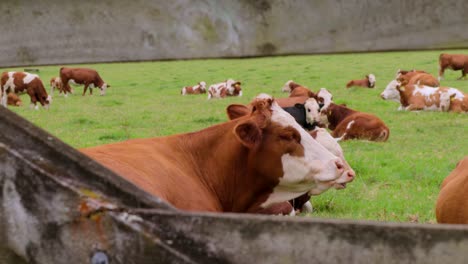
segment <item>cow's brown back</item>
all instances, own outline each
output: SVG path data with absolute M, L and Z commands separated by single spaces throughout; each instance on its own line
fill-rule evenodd
M 468 224 L 468 156 L 465 156 L 457 165 L 455 169 L 444 179 L 436 204 L 436 217 L 438 223 L 463 224 Z

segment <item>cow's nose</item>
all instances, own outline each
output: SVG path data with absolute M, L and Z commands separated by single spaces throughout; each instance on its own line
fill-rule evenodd
M 354 171 L 353 170 L 349 170 L 347 173 L 347 176 L 349 180 L 353 180 L 355 177 L 356 176 Z

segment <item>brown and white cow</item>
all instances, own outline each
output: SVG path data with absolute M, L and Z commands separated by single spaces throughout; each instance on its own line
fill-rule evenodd
M 397 85 L 396 88 L 399 92 L 400 96 L 400 102 L 403 109 L 409 111 L 418 111 L 422 110 L 435 111 L 466 112 L 468 112 L 468 95 L 463 93 L 456 88 L 444 87 L 431 87 L 423 85 L 411 85 L 401 86 Z
M 206 93 L 206 84 L 203 80 L 196 85 L 194 86 L 186 86 L 181 89 L 181 95 L 194 94 L 202 94 Z
M 241 82 L 230 79 L 229 79 L 224 82 L 219 83 L 211 85 L 208 89 L 208 99 L 217 98 L 223 98 L 227 96 L 242 96 L 242 93 Z
M 453 224 L 468 224 L 468 156 L 466 156 L 461 160 L 460 160 L 453 171 L 446 177 L 442 183 L 440 192 L 436 204 L 436 218 L 438 223 Z
M 375 86 L 376 79 L 374 74 L 369 74 L 365 76 L 365 79 L 356 80 L 352 80 L 347 83 L 346 88 L 355 87 L 355 86 L 360 87 L 370 88 L 374 88 Z
M 400 86 L 413 85 L 413 84 L 424 85 L 434 87 L 438 87 L 440 84 L 438 80 L 430 74 L 428 73 L 417 73 L 413 74 L 411 73 L 407 73 L 397 78 L 397 80 L 400 84 Z
M 314 98 L 310 98 L 305 104 L 306 109 L 309 116 L 308 119 L 313 120 L 319 124 L 328 127 L 332 132 L 332 136 L 339 140 L 356 139 L 362 139 L 372 141 L 386 141 L 388 138 L 390 133 L 389 129 L 381 119 L 374 115 L 354 110 L 342 105 L 339 105 L 332 103 L 327 107 L 320 110 L 318 104 Z
M 442 53 L 439 57 L 439 74 L 438 78 L 440 81 L 443 77 L 445 69 L 451 69 L 455 71 L 460 70 L 462 71 L 462 76 L 457 79 L 459 80 L 462 78 L 466 79 L 466 75 L 468 72 L 468 55 L 460 54 L 448 54 Z
M 308 88 L 299 84 L 298 84 L 291 80 L 290 80 L 282 87 L 282 91 L 285 92 L 289 92 L 289 97 L 301 97 L 305 96 L 310 97 L 314 97 L 317 95 Z
M 13 92 L 17 94 L 25 92 L 30 96 L 31 103 L 31 107 L 34 107 L 37 111 L 38 107 L 37 102 L 39 102 L 44 108 L 48 109 L 52 99 L 50 95 L 48 95 L 41 80 L 38 75 L 25 72 L 3 72 L 1 76 L 0 85 L 2 92 L 2 105 L 6 107 L 8 94 Z
M 89 148 L 81 150 L 82 152 L 148 192 L 161 198 L 180 209 L 195 211 L 232 212 L 256 212 L 273 204 L 290 200 L 323 185 L 328 185 L 342 175 L 344 166 L 341 160 L 327 150 L 316 141 L 303 129 L 268 95 L 260 95 L 253 101 L 250 114 L 196 132 L 156 138 L 138 139 Z M 238 116 L 239 105 L 230 105 L 227 110 L 229 116 Z M 246 110 L 246 106 L 241 106 L 241 112 Z
M 100 88 L 100 95 L 105 95 L 107 88 L 112 87 L 105 82 L 104 82 L 96 70 L 87 68 L 72 68 L 62 67 L 60 70 L 60 77 L 62 81 L 62 85 L 65 96 L 67 93 L 71 93 L 71 89 L 70 84 L 79 85 L 84 85 L 83 96 L 84 96 L 88 88 L 91 95 L 92 95 L 92 88 Z

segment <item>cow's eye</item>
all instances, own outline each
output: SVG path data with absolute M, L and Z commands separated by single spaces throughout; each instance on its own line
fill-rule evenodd
M 311 112 L 311 110 L 309 109 L 306 110 L 309 112 Z

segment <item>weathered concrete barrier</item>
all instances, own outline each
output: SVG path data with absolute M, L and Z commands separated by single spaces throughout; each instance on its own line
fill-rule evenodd
M 104 1 L 83 0 L 79 1 L 45 0 L 2 0 L 0 13 L 0 66 L 77 63 L 86 62 L 156 60 L 165 59 L 235 57 L 292 54 L 327 53 L 390 50 L 457 48 L 468 48 L 468 32 L 466 28 L 468 21 L 468 6 L 464 0 L 432 1 L 428 0 L 390 1 L 332 0 L 328 1 L 290 0 L 193 1 L 183 0 L 159 1 L 135 0 L 130 3 L 124 0 Z
M 157 198 L 146 193 L 5 108 L 0 107 L 0 218 L 0 263 L 94 263 L 310 263 L 464 263 L 468 257 L 468 227 L 461 226 L 382 223 L 372 222 L 315 219 L 311 218 L 226 214 L 191 213 L 179 211 Z

